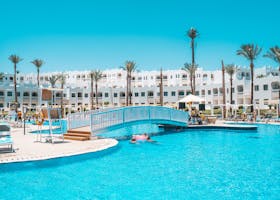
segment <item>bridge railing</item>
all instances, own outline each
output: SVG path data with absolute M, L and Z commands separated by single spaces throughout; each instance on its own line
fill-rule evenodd
M 182 123 L 186 123 L 189 116 L 187 112 L 180 111 L 178 110 L 165 107 L 155 106 L 139 106 L 135 107 L 127 107 L 111 110 L 106 112 L 92 113 L 91 116 L 91 131 L 92 133 L 98 130 L 113 126 L 136 121 L 147 121 L 158 120 L 172 121 Z
M 106 108 L 104 109 L 100 109 L 87 111 L 74 113 L 68 115 L 67 117 L 68 123 L 67 122 L 68 130 L 82 127 L 86 126 L 90 126 L 90 122 L 91 114 L 94 114 L 114 109 L 116 108 Z

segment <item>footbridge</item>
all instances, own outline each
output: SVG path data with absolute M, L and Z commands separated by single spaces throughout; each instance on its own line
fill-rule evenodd
M 90 129 L 92 134 L 102 130 L 115 127 L 115 128 L 124 126 L 128 124 L 140 123 L 145 122 L 157 124 L 179 126 L 186 127 L 189 116 L 190 115 L 186 112 L 170 108 L 158 106 L 138 106 L 134 107 L 124 107 L 115 109 L 107 110 L 95 113 L 91 113 L 90 118 Z

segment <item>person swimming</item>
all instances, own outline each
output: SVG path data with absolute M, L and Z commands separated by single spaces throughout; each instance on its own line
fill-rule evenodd
M 141 135 L 133 135 L 130 141 L 130 143 L 144 142 L 148 141 L 146 142 L 154 142 L 156 141 L 152 140 L 150 136 L 146 133 L 145 133 Z

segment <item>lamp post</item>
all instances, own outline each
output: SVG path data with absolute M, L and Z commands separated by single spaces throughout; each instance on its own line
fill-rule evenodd
M 24 129 L 24 136 L 26 134 L 26 130 L 25 121 L 27 109 L 27 107 L 23 106 L 23 115 Z

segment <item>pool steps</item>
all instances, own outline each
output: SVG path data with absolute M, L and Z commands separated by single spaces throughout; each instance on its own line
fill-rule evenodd
M 68 130 L 66 134 L 64 134 L 64 139 L 73 140 L 83 141 L 90 140 L 91 138 L 91 133 L 88 131 Z

